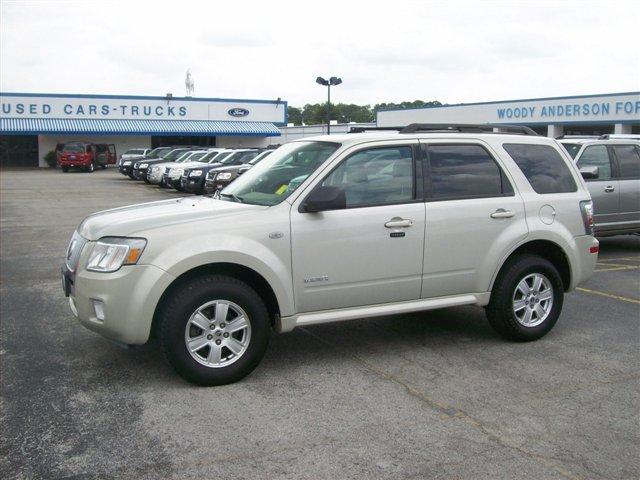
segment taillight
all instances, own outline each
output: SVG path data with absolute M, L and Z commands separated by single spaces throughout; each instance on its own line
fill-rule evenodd
M 585 228 L 585 234 L 593 236 L 594 234 L 594 229 L 593 206 L 593 201 L 580 201 L 580 208 L 582 215 L 583 221 Z

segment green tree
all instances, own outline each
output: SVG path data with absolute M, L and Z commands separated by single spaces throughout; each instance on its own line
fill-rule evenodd
M 301 109 L 296 107 L 288 106 L 287 109 L 288 123 L 292 123 L 295 125 L 301 125 L 302 123 L 302 111 Z

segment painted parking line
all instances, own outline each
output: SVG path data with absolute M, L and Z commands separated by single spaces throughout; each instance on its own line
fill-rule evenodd
M 598 295 L 623 301 L 640 305 L 640 299 L 636 299 L 612 294 L 584 288 L 583 287 L 579 287 L 575 289 L 582 292 L 591 294 Z
M 637 265 L 629 265 L 616 263 L 602 262 L 597 262 L 596 267 L 604 266 L 606 268 L 596 268 L 596 272 L 616 271 L 623 270 L 628 270 L 639 269 L 640 265 L 636 266 Z

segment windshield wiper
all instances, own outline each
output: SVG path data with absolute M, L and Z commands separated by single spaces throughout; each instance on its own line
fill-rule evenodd
M 235 202 L 239 203 L 243 203 L 243 202 L 242 198 L 234 194 L 230 193 L 219 193 L 220 197 L 227 197 L 232 198 Z

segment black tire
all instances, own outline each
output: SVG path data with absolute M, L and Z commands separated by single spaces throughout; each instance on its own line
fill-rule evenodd
M 86 166 L 86 171 L 90 173 L 94 172 L 95 168 L 95 164 L 92 162 L 87 168 Z
M 271 329 L 268 312 L 262 299 L 251 287 L 234 278 L 221 275 L 206 275 L 189 280 L 177 288 L 164 303 L 158 318 L 158 334 L 159 342 L 166 358 L 179 375 L 191 383 L 204 386 L 224 385 L 238 381 L 253 371 L 265 354 L 268 344 Z M 185 342 L 185 329 L 192 314 L 201 306 L 213 300 L 226 300 L 235 303 L 246 312 L 251 329 L 251 336 L 246 350 L 237 360 L 229 365 L 215 368 L 206 366 L 195 360 L 188 351 Z
M 67 173 L 69 171 L 69 167 L 64 166 L 63 168 L 62 166 L 62 171 L 63 173 Z
M 486 314 L 490 324 L 500 335 L 507 339 L 521 342 L 537 340 L 547 334 L 554 326 L 558 319 L 562 309 L 564 294 L 564 288 L 562 280 L 558 271 L 551 262 L 539 256 L 528 254 L 522 254 L 512 258 L 504 265 L 495 282 L 491 295 L 490 303 L 485 308 Z M 547 317 L 538 326 L 524 326 L 516 317 L 513 304 L 515 291 L 519 282 L 529 275 L 536 273 L 544 275 L 551 285 L 553 296 L 553 302 Z
M 101 167 L 103 170 L 107 168 L 107 165 L 101 165 Z

